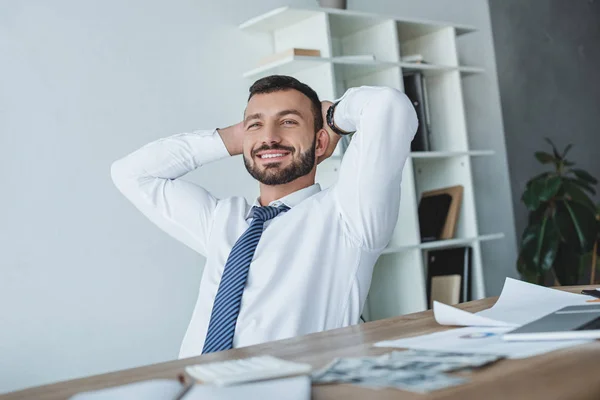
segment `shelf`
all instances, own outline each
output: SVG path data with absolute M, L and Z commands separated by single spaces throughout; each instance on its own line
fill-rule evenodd
M 243 78 L 251 78 L 249 77 L 258 78 L 264 76 L 275 74 L 286 75 L 293 75 L 297 72 L 316 67 L 330 61 L 326 58 L 307 56 L 290 56 L 258 67 L 244 73 Z
M 384 70 L 399 67 L 398 63 L 382 61 L 364 60 L 349 60 L 337 57 L 326 59 L 334 65 L 335 75 L 344 80 L 350 80 L 358 78 L 362 76 L 370 75 Z
M 353 79 L 392 68 L 402 68 L 403 71 L 420 71 L 428 75 L 434 75 L 446 72 L 459 70 L 466 73 L 475 73 L 475 71 L 484 70 L 477 67 L 460 67 L 426 64 L 364 60 L 350 60 L 338 57 L 331 58 L 307 56 L 288 56 L 288 57 L 260 66 L 244 73 L 243 78 L 257 78 L 273 74 L 292 75 L 298 72 L 318 66 L 327 63 L 333 63 L 335 70 L 335 74 L 343 79 Z
M 307 9 L 296 9 L 285 6 L 250 19 L 239 25 L 239 29 L 254 32 L 268 32 L 287 27 L 314 16 L 317 15 L 318 11 Z
M 490 242 L 506 237 L 492 226 L 480 226 L 477 220 L 478 208 L 475 199 L 482 194 L 485 198 L 487 188 L 474 186 L 472 157 L 490 157 L 497 153 L 490 149 L 474 150 L 470 148 L 467 114 L 480 111 L 482 105 L 470 98 L 463 98 L 463 83 L 482 85 L 489 76 L 481 66 L 462 65 L 456 36 L 475 31 L 474 27 L 450 23 L 410 19 L 387 14 L 377 14 L 309 6 L 300 8 L 282 7 L 248 20 L 240 25 L 241 30 L 260 33 L 254 37 L 276 53 L 290 48 L 319 49 L 320 57 L 288 56 L 264 65 L 251 66 L 242 76 L 256 79 L 275 74 L 294 76 L 312 86 L 323 99 L 337 99 L 351 87 L 372 86 L 403 87 L 403 74 L 421 72 L 426 78 L 426 90 L 431 126 L 440 128 L 431 132 L 431 143 L 436 151 L 411 152 L 403 171 L 402 198 L 392 239 L 377 262 L 368 299 L 368 307 L 377 318 L 391 317 L 424 308 L 426 288 L 423 271 L 427 264 L 426 251 L 467 246 L 472 247 L 473 294 L 479 297 L 485 296 L 484 273 L 482 254 L 490 247 L 503 248 L 502 242 Z M 460 184 L 464 189 L 454 239 L 420 243 L 418 205 L 423 192 Z M 336 183 L 343 157 L 342 150 L 347 143 L 346 138 L 330 158 L 319 166 L 317 180 L 326 188 Z M 402 56 L 418 55 L 428 62 L 422 63 L 403 61 Z M 355 57 L 351 55 L 372 55 L 377 58 Z M 482 230 L 493 234 L 479 235 Z
M 427 242 L 413 245 L 399 246 L 392 246 L 385 249 L 381 254 L 392 254 L 415 249 L 427 250 L 434 249 L 442 249 L 463 246 L 477 241 L 481 242 L 485 241 L 496 240 L 504 238 L 504 234 L 502 233 L 482 235 L 476 237 L 466 238 L 460 238 L 430 242 Z
M 470 151 L 431 151 L 415 152 L 411 152 L 409 156 L 416 159 L 441 158 L 445 158 L 465 156 L 489 156 L 494 154 L 494 150 L 474 150 Z
M 422 72 L 426 75 L 430 75 L 442 73 L 450 71 L 454 71 L 458 69 L 458 67 L 452 66 L 439 65 L 424 63 L 415 63 L 401 62 L 397 64 L 405 71 L 417 71 Z
M 476 74 L 480 74 L 485 72 L 485 69 L 481 68 L 482 67 L 464 66 L 459 66 L 458 68 L 461 73 L 467 75 Z
M 474 27 L 465 25 L 435 22 L 426 20 L 401 18 L 392 16 L 386 16 L 364 12 L 326 8 L 293 8 L 286 6 L 271 11 L 243 22 L 239 25 L 239 29 L 254 32 L 269 32 L 290 26 L 322 13 L 329 15 L 333 34 L 345 35 L 360 31 L 386 21 L 397 21 L 401 37 L 410 38 L 428 34 L 450 26 L 454 27 L 457 35 L 468 33 L 474 31 Z

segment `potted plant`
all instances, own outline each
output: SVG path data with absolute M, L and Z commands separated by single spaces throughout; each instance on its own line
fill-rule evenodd
M 535 152 L 536 159 L 543 164 L 550 164 L 554 169 L 536 176 L 529 180 L 521 199 L 529 211 L 528 224 L 522 235 L 517 263 L 517 269 L 525 280 L 543 285 L 549 278 L 562 285 L 578 284 L 581 274 L 589 268 L 590 282 L 594 283 L 598 259 L 597 255 L 600 230 L 600 210 L 588 196 L 595 193 L 594 186 L 599 182 L 585 170 L 573 168 L 575 164 L 565 158 L 572 146 L 570 143 L 561 154 L 549 139 L 545 139 L 552 148 L 552 154 L 544 152 Z

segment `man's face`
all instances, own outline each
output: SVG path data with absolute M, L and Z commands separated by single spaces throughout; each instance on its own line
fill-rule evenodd
M 311 107 L 311 101 L 303 94 L 296 90 L 291 89 L 269 93 L 254 95 L 248 103 L 244 117 L 244 128 L 245 132 L 243 148 L 244 163 L 249 173 L 260 182 L 267 185 L 281 185 L 292 181 L 311 172 L 315 165 L 315 141 L 314 118 Z

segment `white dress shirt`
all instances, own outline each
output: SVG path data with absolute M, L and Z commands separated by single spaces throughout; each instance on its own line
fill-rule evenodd
M 269 204 L 285 204 L 291 209 L 267 222 L 250 267 L 232 344 L 239 347 L 342 327 L 358 323 L 370 285 L 374 264 L 391 237 L 398 217 L 402 171 L 418 124 L 413 106 L 405 95 L 394 89 L 379 87 L 350 88 L 341 98 L 334 115 L 335 125 L 346 131 L 356 131 L 342 161 L 337 182 L 325 191 L 316 184 L 293 193 Z M 242 197 L 216 198 L 203 188 L 179 178 L 204 164 L 230 156 L 216 129 L 178 134 L 152 142 L 112 164 L 111 175 L 116 187 L 151 221 L 170 235 L 206 257 L 196 305 L 180 350 L 179 358 L 201 355 L 214 301 L 227 258 L 235 242 L 249 226 L 249 213 L 252 206 Z

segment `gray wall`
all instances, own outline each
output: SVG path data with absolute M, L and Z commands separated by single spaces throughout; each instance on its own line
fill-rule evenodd
M 551 151 L 543 137 L 549 137 L 560 149 L 573 142 L 570 158 L 600 180 L 600 159 L 598 153 L 600 139 L 600 1 L 574 0 L 489 0 L 496 53 L 507 149 L 517 233 L 519 238 L 526 226 L 527 211 L 520 199 L 527 182 L 531 177 L 549 168 L 538 163 L 532 155 L 539 150 Z
M 236 28 L 239 22 L 283 4 L 314 6 L 313 0 L 208 1 L 110 0 L 4 0 L 0 14 L 0 252 L 0 392 L 44 383 L 175 359 L 195 301 L 204 259 L 157 229 L 129 204 L 112 185 L 109 172 L 111 162 L 152 140 L 182 131 L 233 124 L 241 118 L 249 83 L 240 75 L 270 50 Z M 515 248 L 500 107 L 487 3 L 480 0 L 350 1 L 348 8 L 474 25 L 481 31 L 461 39 L 464 50 L 460 57 L 470 64 L 483 66 L 488 72 L 465 81 L 465 101 L 477 110 L 467 119 L 473 147 L 496 150 L 497 155 L 475 163 L 475 184 L 485 189 L 477 199 L 481 232 L 505 231 L 507 239 L 484 245 L 484 261 L 488 294 L 497 294 L 506 275 L 513 274 Z M 251 195 L 257 190 L 238 157 L 208 166 L 187 176 L 220 196 L 236 193 Z

